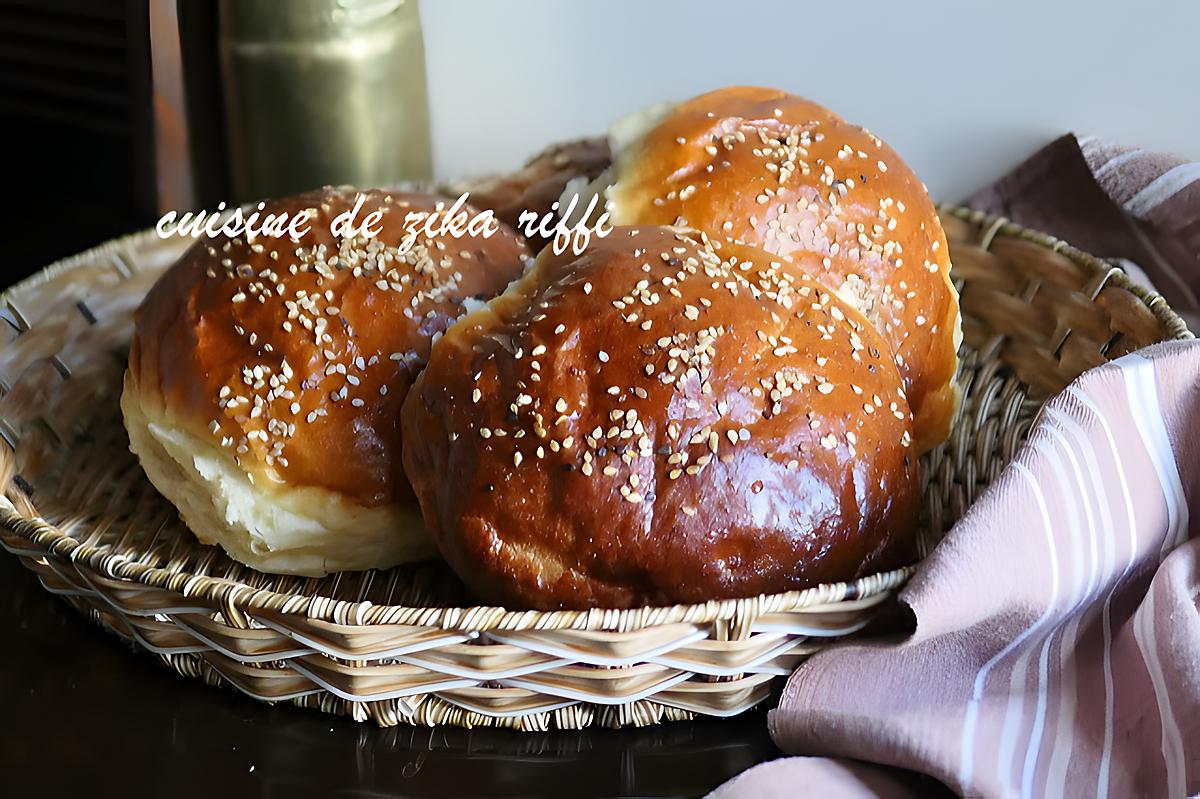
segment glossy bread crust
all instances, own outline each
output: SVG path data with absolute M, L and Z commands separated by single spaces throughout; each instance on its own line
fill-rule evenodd
M 375 210 L 383 211 L 382 232 L 376 239 L 333 237 L 329 225 L 337 215 L 354 207 L 359 191 L 329 188 L 270 203 L 262 214 L 311 212 L 310 231 L 298 242 L 283 238 L 202 238 L 154 285 L 139 311 L 130 351 L 127 387 L 152 416 L 161 408 L 191 432 L 218 443 L 261 488 L 312 487 L 329 489 L 366 508 L 412 498 L 400 462 L 400 407 L 411 383 L 428 356 L 432 337 L 462 314 L 464 298 L 490 299 L 521 273 L 530 253 L 507 226 L 490 238 L 419 237 L 407 254 L 398 253 L 408 211 L 433 211 L 442 197 L 367 190 L 359 221 Z
M 606 194 L 616 224 L 680 224 L 787 256 L 864 313 L 893 349 L 914 413 L 917 448 L 922 452 L 945 439 L 958 401 L 954 378 L 961 335 L 957 294 L 949 278 L 949 252 L 936 212 L 924 186 L 887 143 L 819 105 L 776 89 L 729 86 L 679 104 L 616 157 L 615 181 Z
M 532 271 L 486 307 L 462 319 L 439 340 L 403 408 L 404 463 L 430 530 L 450 566 L 487 602 L 541 609 L 662 605 L 785 591 L 897 567 L 916 559 L 913 531 L 918 495 L 917 455 L 911 441 L 911 416 L 888 347 L 860 314 L 825 288 L 762 251 L 667 228 L 618 228 L 577 258 L 543 251 Z

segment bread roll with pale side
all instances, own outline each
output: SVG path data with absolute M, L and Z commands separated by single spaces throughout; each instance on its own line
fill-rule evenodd
M 407 213 L 434 211 L 443 200 L 428 195 L 327 188 L 267 205 L 264 214 L 309 212 L 311 229 L 300 241 L 271 237 L 202 238 L 155 284 L 138 313 L 121 404 L 131 445 L 156 488 L 177 506 L 185 523 L 203 543 L 221 545 L 232 557 L 260 571 L 315 576 L 335 571 L 387 567 L 433 554 L 401 465 L 400 407 L 411 383 L 424 364 L 433 338 L 463 313 L 466 301 L 491 297 L 522 272 L 529 255 L 522 241 L 507 227 L 490 237 L 419 236 L 402 252 Z M 365 198 L 359 219 L 377 210 L 383 213 L 379 236 L 333 236 L 330 221 L 354 207 L 361 194 Z

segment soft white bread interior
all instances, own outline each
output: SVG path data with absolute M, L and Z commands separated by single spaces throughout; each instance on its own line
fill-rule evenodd
M 433 556 L 434 545 L 427 535 L 417 508 L 410 504 L 393 504 L 365 507 L 336 492 L 313 486 L 264 485 L 261 479 L 257 482 L 208 434 L 190 429 L 159 402 L 147 401 L 127 378 L 121 401 L 132 449 L 155 488 L 176 506 L 185 524 L 203 544 L 221 546 L 231 557 L 259 571 L 317 577 L 334 572 L 381 568 Z

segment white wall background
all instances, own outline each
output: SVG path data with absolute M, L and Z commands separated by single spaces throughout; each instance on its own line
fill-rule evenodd
M 723 84 L 744 83 L 776 86 L 816 99 L 886 139 L 913 167 L 939 200 L 956 200 L 1001 174 L 1043 144 L 1067 130 L 1095 134 L 1200 159 L 1200 0 L 1056 0 L 864 2 L 829 0 L 420 0 L 423 15 L 437 176 L 452 177 L 510 168 L 550 141 L 604 130 L 613 118 L 662 98 L 682 99 Z

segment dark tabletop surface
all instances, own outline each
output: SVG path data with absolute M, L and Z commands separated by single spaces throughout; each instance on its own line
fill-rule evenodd
M 753 764 L 780 756 L 767 735 L 764 710 L 731 719 L 668 723 L 650 728 L 539 733 L 402 726 L 386 729 L 288 705 L 270 706 L 224 688 L 214 688 L 176 674 L 150 654 L 136 651 L 43 590 L 35 576 L 0 549 L 0 782 L 0 795 L 16 797 L 101 796 L 255 796 L 276 797 L 701 795 Z

